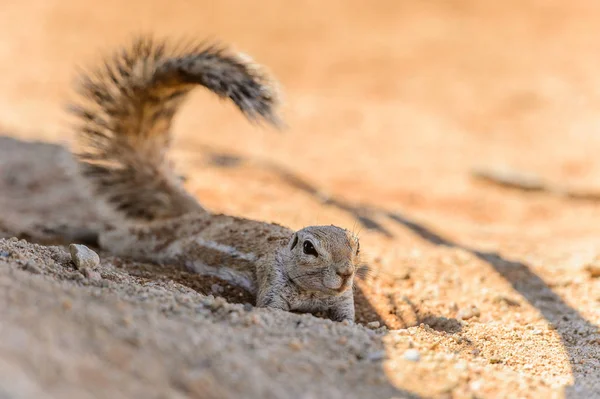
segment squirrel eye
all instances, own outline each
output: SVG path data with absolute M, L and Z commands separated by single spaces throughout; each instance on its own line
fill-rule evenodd
M 303 250 L 304 254 L 311 255 L 318 257 L 318 254 L 314 246 L 311 242 L 307 240 L 308 241 L 304 241 L 303 246 Z
M 356 254 L 357 256 L 360 252 L 360 244 L 358 241 L 357 244 Z

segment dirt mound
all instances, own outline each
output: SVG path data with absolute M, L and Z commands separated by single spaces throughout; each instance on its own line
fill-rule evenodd
M 3 293 L 0 300 L 0 392 L 7 397 L 49 397 L 72 398 L 103 397 L 144 397 L 167 398 L 192 396 L 206 398 L 240 397 L 259 398 L 286 397 L 342 397 L 391 396 L 399 392 L 382 377 L 381 336 L 363 328 L 349 326 L 311 317 L 228 304 L 222 299 L 201 295 L 186 286 L 170 281 L 150 281 L 132 276 L 105 259 L 98 269 L 102 279 L 90 279 L 74 268 L 69 255 L 63 248 L 36 245 L 15 239 L 0 239 L 0 288 Z

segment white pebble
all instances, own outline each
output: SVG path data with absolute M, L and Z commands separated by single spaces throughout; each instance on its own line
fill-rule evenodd
M 73 262 L 74 262 L 77 269 L 90 268 L 94 268 L 98 266 L 100 262 L 99 256 L 94 251 L 83 245 L 75 244 L 70 244 L 69 248 Z
M 418 350 L 414 349 L 408 349 L 404 354 L 404 358 L 409 361 L 416 362 L 418 362 L 420 359 L 420 354 Z

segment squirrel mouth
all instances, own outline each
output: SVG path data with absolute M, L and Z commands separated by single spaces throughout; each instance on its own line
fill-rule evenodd
M 339 288 L 333 290 L 339 293 L 342 293 L 346 291 L 350 288 L 350 284 L 349 283 L 350 277 L 344 277 L 341 283 Z

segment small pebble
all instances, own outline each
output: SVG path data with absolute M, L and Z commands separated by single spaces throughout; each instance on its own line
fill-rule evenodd
M 370 322 L 366 325 L 368 328 L 375 329 L 379 328 L 380 326 L 381 325 L 379 321 L 372 321 L 374 322 Z
M 72 280 L 79 281 L 85 279 L 85 277 L 80 272 L 76 271 L 77 272 L 73 272 L 66 275 L 67 278 Z
M 210 295 L 202 299 L 202 302 L 205 306 L 212 307 L 214 303 L 215 299 L 212 295 Z
M 474 391 L 480 391 L 483 385 L 483 381 L 481 380 L 477 380 L 470 383 L 470 389 Z
M 474 306 L 469 307 L 461 309 L 457 314 L 457 318 L 461 320 L 466 320 L 470 319 L 474 317 L 478 317 L 480 316 L 480 312 L 478 308 Z
M 508 297 L 506 296 L 500 295 L 494 298 L 494 302 L 499 303 L 503 303 L 509 306 L 516 307 L 520 306 L 520 304 L 518 301 Z
M 0 252 L 0 257 L 9 257 L 11 255 L 10 252 L 8 252 L 3 250 L 1 251 Z
M 246 302 L 243 306 L 244 311 L 248 312 L 252 311 L 253 307 L 251 304 L 247 303 Z
M 596 278 L 600 277 L 600 259 L 596 259 L 591 263 L 585 266 L 585 269 L 589 274 L 592 278 Z
M 88 268 L 84 268 L 82 271 L 83 275 L 88 279 L 90 280 L 97 281 L 102 280 L 101 274 L 96 271 L 92 270 Z
M 408 349 L 404 354 L 404 358 L 409 361 L 416 362 L 418 362 L 420 359 L 420 354 L 418 350 L 414 349 Z
M 71 310 L 73 305 L 70 299 L 66 298 L 62 300 L 62 306 L 64 310 Z
M 249 325 L 260 325 L 262 324 L 260 319 L 256 314 L 252 314 L 247 320 Z
M 83 245 L 75 244 L 70 244 L 69 248 L 73 262 L 74 262 L 77 269 L 88 268 L 94 268 L 98 266 L 100 262 L 99 256 L 94 251 Z
M 380 351 L 372 352 L 367 355 L 367 359 L 371 361 L 378 361 L 384 359 L 386 356 L 386 352 L 383 350 Z
M 301 350 L 303 348 L 303 344 L 298 340 L 296 339 L 292 339 L 288 344 L 289 347 L 294 350 L 297 351 Z
M 33 262 L 29 260 L 30 261 L 27 261 L 23 269 L 33 274 L 40 274 L 41 272 L 40 268 Z
M 211 289 L 212 293 L 217 294 L 223 293 L 224 292 L 224 288 L 221 285 L 217 284 L 213 284 L 211 287 Z
M 465 371 L 468 369 L 468 365 L 466 361 L 462 361 L 462 360 L 460 361 L 454 365 L 454 368 L 457 370 L 461 371 Z
M 211 305 L 209 305 L 212 311 L 213 310 L 214 311 L 219 309 L 226 305 L 226 300 L 221 297 L 216 297 L 218 298 L 215 298 Z

